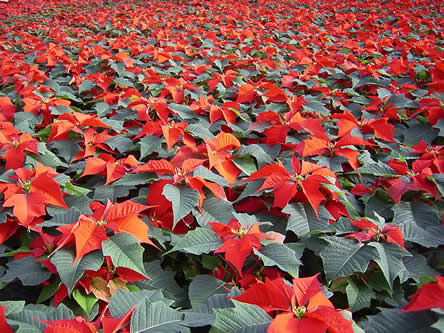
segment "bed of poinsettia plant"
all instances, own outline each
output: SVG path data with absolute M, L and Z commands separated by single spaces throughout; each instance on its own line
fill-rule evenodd
M 0 325 L 2 332 L 152 332 L 385 333 L 444 332 L 444 322 L 444 89 L 443 14 L 440 0 L 326 1 L 186 1 L 137 0 L 83 1 L 11 1 L 0 5 Z

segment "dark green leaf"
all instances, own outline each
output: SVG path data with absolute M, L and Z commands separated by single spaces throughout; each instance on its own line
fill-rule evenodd
M 21 281 L 24 286 L 35 286 L 41 283 L 46 281 L 50 278 L 51 274 L 43 265 L 33 259 L 32 255 L 27 257 L 15 260 L 7 264 L 8 268 L 7 272 L 0 280 L 1 281 L 9 283 L 10 282 L 17 278 Z
M 373 259 L 380 267 L 390 287 L 393 287 L 393 282 L 395 278 L 399 276 L 406 271 L 405 267 L 402 260 L 403 258 L 411 255 L 409 252 L 398 245 L 393 243 L 382 243 L 372 242 L 367 245 L 374 247 L 377 251 L 379 256 Z M 400 282 L 405 282 L 402 278 Z
M 231 203 L 225 200 L 220 200 L 213 197 L 208 197 L 203 203 L 202 207 L 204 212 L 208 212 L 212 217 L 212 221 L 215 222 L 227 223 L 234 218 L 233 213 L 234 209 Z
M 120 318 L 124 316 L 134 305 L 139 303 L 143 300 L 146 299 L 153 303 L 155 302 L 162 301 L 168 306 L 175 302 L 165 298 L 160 290 L 146 290 L 131 292 L 119 289 L 111 297 L 109 303 L 109 309 L 111 314 L 113 318 Z
M 299 267 L 302 263 L 297 256 L 295 251 L 288 247 L 284 244 L 274 243 L 264 246 L 259 252 L 254 248 L 254 253 L 262 260 L 265 266 L 276 266 L 282 270 L 288 273 L 293 277 L 298 277 L 299 273 Z
M 135 145 L 130 138 L 125 137 L 121 135 L 117 135 L 105 141 L 106 144 L 112 149 L 117 149 L 120 153 L 124 153 L 129 150 L 134 148 L 136 146 Z
M 98 301 L 98 298 L 93 294 L 86 294 L 79 289 L 75 289 L 73 292 L 73 296 L 76 301 L 85 312 L 85 313 L 89 318 L 90 314 L 90 313 L 94 306 Z
M 434 331 L 427 331 L 428 327 L 433 323 L 434 317 L 430 313 L 423 311 L 400 313 L 402 309 L 396 309 L 380 308 L 381 312 L 373 316 L 369 316 L 367 321 L 360 323 L 360 327 L 363 328 L 366 333 L 413 333 L 428 332 L 432 333 Z
M 150 136 L 145 136 L 139 141 L 140 147 L 140 159 L 142 159 L 151 154 L 154 152 L 156 152 L 160 149 L 162 141 L 162 139 L 152 135 Z
M 168 105 L 169 110 L 170 109 L 179 115 L 184 120 L 196 118 L 196 115 L 189 106 L 181 104 L 172 103 Z
M 439 230 L 432 231 L 435 226 L 439 229 L 444 229 L 444 226 L 440 226 L 440 218 L 436 208 L 427 205 L 423 203 L 411 203 L 401 202 L 399 206 L 395 208 L 395 213 L 393 219 L 393 223 L 399 225 L 405 240 L 417 243 L 426 247 L 436 247 L 442 244 L 442 238 L 440 235 Z
M 62 282 L 64 283 L 68 290 L 68 294 L 70 295 L 75 285 L 83 274 L 85 270 L 97 271 L 102 266 L 104 258 L 101 252 L 97 250 L 87 254 L 79 259 L 74 264 L 75 254 L 74 250 L 66 248 L 63 248 L 59 250 L 52 256 L 51 261 L 56 268 Z
M 14 120 L 15 128 L 20 131 L 24 133 L 28 133 L 32 134 L 35 133 L 34 127 L 42 122 L 42 118 L 43 119 L 41 115 L 37 116 L 30 112 L 16 112 L 14 115 Z
M 180 307 L 186 306 L 187 300 L 187 295 L 184 289 L 179 286 L 175 280 L 176 273 L 172 271 L 168 271 L 161 269 L 160 262 L 156 260 L 149 263 L 145 264 L 145 268 L 149 275 L 151 279 L 139 281 L 136 283 L 138 287 L 142 289 L 155 290 L 161 290 L 166 297 L 175 301 L 175 305 Z
M 164 254 L 166 254 L 175 251 L 183 251 L 197 255 L 205 253 L 209 253 L 219 248 L 223 243 L 219 236 L 211 229 L 202 227 L 190 231 L 186 233 L 183 237 L 179 238 L 178 237 L 171 243 L 175 246 L 171 250 Z
M 272 319 L 266 312 L 256 305 L 238 302 L 233 299 L 234 308 L 216 309 L 214 310 L 216 314 L 216 319 L 213 325 L 213 328 L 211 332 L 220 333 L 265 333 Z
M 108 241 L 103 241 L 102 246 L 103 256 L 110 256 L 110 257 L 115 267 L 125 267 L 133 270 L 139 273 L 148 278 L 149 278 L 145 270 L 143 263 L 143 256 L 144 248 L 140 245 L 138 243 L 137 239 L 131 235 L 126 233 L 119 233 L 111 237 L 110 237 Z
M 197 190 L 191 189 L 187 187 L 179 189 L 175 186 L 170 184 L 166 184 L 163 189 L 162 194 L 172 203 L 173 213 L 174 214 L 173 229 L 178 222 L 183 218 L 190 213 L 193 208 L 197 206 L 198 200 L 200 196 Z
M 50 148 L 56 150 L 58 155 L 63 158 L 66 162 L 70 163 L 72 160 L 77 154 L 81 149 L 76 140 L 59 140 L 49 143 Z
M 11 313 L 7 317 L 8 324 L 14 327 L 19 327 L 14 332 L 40 333 L 44 331 L 47 326 L 40 322 L 35 319 L 37 318 L 46 321 L 50 321 L 68 319 L 73 319 L 74 315 L 72 311 L 65 306 L 64 304 L 60 304 L 55 308 L 42 305 L 35 306 L 35 305 L 26 306 L 24 310 L 20 312 Z
M 147 173 L 141 173 L 133 174 L 127 173 L 121 178 L 114 182 L 113 181 L 112 187 L 121 185 L 126 186 L 134 186 L 146 184 L 150 179 L 152 179 L 153 178 L 149 177 Z
M 79 89 L 78 89 L 80 94 L 84 92 L 87 92 L 94 88 L 96 85 L 93 81 L 89 80 L 85 80 L 79 85 Z
M 408 277 L 414 279 L 419 283 L 421 277 L 432 277 L 439 273 L 431 268 L 427 263 L 426 257 L 421 255 L 417 254 L 409 257 L 403 257 L 403 263 L 407 270 Z
M 4 306 L 8 307 L 5 310 L 5 315 L 7 316 L 10 314 L 19 312 L 23 311 L 25 305 L 25 301 L 0 301 L 0 306 Z
M 326 230 L 329 226 L 328 219 L 331 217 L 328 211 L 320 205 L 318 209 L 319 219 L 316 215 L 314 211 L 311 206 L 307 204 L 297 203 L 290 203 L 281 211 L 285 213 L 290 214 L 288 221 L 286 230 L 293 231 L 296 235 L 300 237 L 305 235 L 313 231 L 318 230 Z
M 186 127 L 186 131 L 190 132 L 191 133 L 193 137 L 201 138 L 202 139 L 206 139 L 210 140 L 210 139 L 214 138 L 214 136 L 208 129 L 209 126 L 207 124 L 206 126 L 201 124 L 190 124 Z
M 190 285 L 189 290 L 189 298 L 193 309 L 198 308 L 201 304 L 205 304 L 210 296 L 217 294 L 221 294 L 226 295 L 229 291 L 225 288 L 229 287 L 225 282 L 218 279 L 212 276 L 208 275 L 199 275 L 193 279 Z
M 66 212 L 59 213 L 55 215 L 50 219 L 42 223 L 41 226 L 46 227 L 55 227 L 64 225 L 68 225 L 78 221 L 79 217 L 80 217 L 81 213 L 77 208 L 73 208 L 71 209 L 64 211 Z
M 134 188 L 135 187 L 124 185 L 107 186 L 101 185 L 97 185 L 94 189 L 94 195 L 93 199 L 96 200 L 106 203 L 108 201 L 106 200 L 116 201 L 120 198 L 124 197 L 128 197 L 130 189 Z
M 340 277 L 348 276 L 358 272 L 365 272 L 371 260 L 378 258 L 378 253 L 375 247 L 368 246 L 351 239 L 333 236 L 321 238 L 327 241 L 329 245 L 323 249 L 320 253 L 324 266 L 325 273 L 328 280 L 334 280 Z
M 247 175 L 249 176 L 253 173 L 257 171 L 256 165 L 253 159 L 252 158 L 240 157 L 239 158 L 233 159 L 234 164 Z
M 365 284 L 361 281 L 356 282 L 352 280 L 348 280 L 348 284 L 346 288 L 346 292 L 348 303 L 350 307 L 352 312 L 358 311 L 365 308 L 369 308 L 371 303 L 371 299 L 374 298 L 374 292 Z
M 137 306 L 131 316 L 130 327 L 132 333 L 147 332 L 163 332 L 167 333 L 180 332 L 184 328 L 180 324 L 184 317 L 184 315 L 170 308 L 162 302 L 151 302 L 145 297 Z
M 353 171 L 353 173 L 369 174 L 375 176 L 394 176 L 397 174 L 396 173 L 391 167 L 384 163 L 380 162 L 376 163 L 368 163 L 364 165 Z
M 193 171 L 193 176 L 196 177 L 201 177 L 206 180 L 213 182 L 221 186 L 227 186 L 228 184 L 227 180 L 219 175 L 211 171 L 205 167 L 201 165 L 197 169 Z

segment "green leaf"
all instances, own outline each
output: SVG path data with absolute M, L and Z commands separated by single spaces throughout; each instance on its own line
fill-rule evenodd
M 318 209 L 319 219 L 310 205 L 295 202 L 288 205 L 281 211 L 285 213 L 290 214 L 287 225 L 286 230 L 293 231 L 299 238 L 313 231 L 320 230 L 324 230 L 328 228 L 329 224 L 328 220 L 330 216 L 329 212 L 321 205 Z
M 91 190 L 86 188 L 74 185 L 70 182 L 66 182 L 64 185 L 64 192 L 65 192 L 72 195 L 87 195 Z
M 64 197 L 64 200 L 67 205 L 70 209 L 75 209 L 81 212 L 81 214 L 92 214 L 92 210 L 90 209 L 89 204 L 92 200 L 86 196 L 82 195 L 68 195 Z M 47 211 L 49 211 L 50 206 L 47 206 Z M 65 212 L 67 211 L 62 208 Z
M 385 163 L 381 162 L 376 162 L 378 163 L 368 163 L 349 173 L 354 173 L 369 174 L 375 176 L 396 176 L 396 172 L 389 166 Z
M 440 317 L 433 325 L 430 326 L 438 330 L 440 331 L 438 332 L 444 332 L 444 317 Z
M 436 247 L 442 244 L 442 238 L 441 236 L 444 226 L 440 225 L 440 217 L 436 207 L 432 207 L 422 203 L 413 203 L 401 202 L 399 206 L 395 208 L 393 220 L 393 224 L 399 225 L 405 240 L 417 243 L 426 247 Z M 435 226 L 438 230 L 434 230 Z
M 303 105 L 303 109 L 306 111 L 312 112 L 316 114 L 320 114 L 323 116 L 327 116 L 331 114 L 330 110 L 325 107 L 324 104 L 318 101 L 313 100 Z
M 403 258 L 403 262 L 407 270 L 408 277 L 413 279 L 419 282 L 420 278 L 427 277 L 432 277 L 439 273 L 431 268 L 427 263 L 427 258 L 419 254 L 417 254 L 412 256 Z
M 36 302 L 38 304 L 40 304 L 44 302 L 53 297 L 55 293 L 59 287 L 61 283 L 60 283 L 59 279 L 56 279 L 49 284 L 45 285 L 42 289 Z
M 334 280 L 340 277 L 348 276 L 358 272 L 365 272 L 371 260 L 373 260 L 378 257 L 378 253 L 375 247 L 367 246 L 354 240 L 335 236 L 329 237 L 321 237 L 329 243 L 329 245 L 323 249 L 320 253 L 324 266 L 325 273 L 328 280 Z
M 73 290 L 73 296 L 76 301 L 85 312 L 88 317 L 90 316 L 90 313 L 94 306 L 98 301 L 98 298 L 93 294 L 86 294 L 78 289 Z
M 5 310 L 5 315 L 7 316 L 10 314 L 19 312 L 23 311 L 25 305 L 25 301 L 0 301 L 0 306 L 4 306 L 8 307 Z
M 160 301 L 164 303 L 169 306 L 175 302 L 165 298 L 160 290 L 145 290 L 133 292 L 126 291 L 119 288 L 111 297 L 109 303 L 109 309 L 111 314 L 113 318 L 120 318 L 124 316 L 133 306 L 140 303 L 143 299 L 147 299 L 152 303 Z
M 382 88 L 378 88 L 377 90 L 378 98 L 382 100 L 383 99 L 386 97 L 392 96 L 392 92 L 386 89 Z
M 55 89 L 55 97 L 63 99 L 66 99 L 77 102 L 82 102 L 82 100 L 75 96 L 75 94 L 74 90 L 67 86 L 60 86 L 56 88 Z
M 80 94 L 84 92 L 87 92 L 94 88 L 96 85 L 93 81 L 89 80 L 85 80 L 79 85 L 79 89 L 78 89 Z
M 196 118 L 196 115 L 189 106 L 182 104 L 170 103 L 168 106 L 168 108 L 178 114 L 181 118 L 185 120 L 190 119 Z
M 187 232 L 184 236 L 173 243 L 174 247 L 169 251 L 165 254 L 176 251 L 180 251 L 180 250 L 197 255 L 204 253 L 208 253 L 217 249 L 223 244 L 222 240 L 220 238 L 212 229 L 200 227 L 194 230 Z
M 132 141 L 130 138 L 125 137 L 121 135 L 117 135 L 113 137 L 105 141 L 105 142 L 112 150 L 117 149 L 120 153 L 124 153 L 129 150 L 135 148 L 136 146 Z
M 102 118 L 101 121 L 106 125 L 110 127 L 116 132 L 118 132 L 118 133 L 122 131 L 124 127 L 124 121 L 121 121 L 113 119 L 106 118 Z M 122 145 L 123 147 L 124 149 L 124 145 Z
M 20 131 L 24 133 L 28 133 L 33 134 L 35 133 L 34 127 L 42 122 L 43 117 L 41 115 L 37 116 L 30 112 L 16 112 L 14 115 L 14 120 L 15 128 Z
M 376 248 L 379 256 L 373 259 L 380 267 L 390 287 L 393 288 L 393 280 L 397 277 L 402 273 L 406 271 L 406 269 L 402 261 L 403 257 L 410 256 L 412 255 L 407 251 L 398 245 L 393 243 L 382 243 L 372 242 L 367 245 Z M 402 278 L 400 282 L 404 282 Z
M 367 85 L 375 85 L 384 87 L 388 87 L 390 82 L 390 80 L 389 79 L 381 78 L 376 78 L 372 76 L 365 76 L 357 80 L 353 80 L 353 87 L 351 88 L 356 88 L 361 87 Z
M 81 214 L 81 212 L 76 208 L 72 208 L 64 212 L 56 214 L 50 219 L 42 223 L 41 226 L 46 227 L 55 227 L 59 226 L 72 224 L 78 220 Z
M 211 296 L 217 294 L 222 294 L 226 295 L 229 291 L 225 288 L 229 287 L 225 282 L 218 279 L 212 276 L 208 275 L 199 275 L 193 279 L 190 285 L 189 290 L 189 297 L 191 304 L 193 308 L 198 308 L 201 304 L 206 303 L 207 299 Z
M 187 305 L 187 301 L 188 297 L 184 289 L 178 285 L 175 279 L 176 272 L 163 270 L 160 265 L 160 261 L 156 260 L 145 264 L 145 268 L 149 275 L 150 279 L 136 282 L 136 284 L 140 289 L 157 290 L 161 290 L 166 297 L 175 301 L 175 306 L 179 306 L 183 307 Z
M 204 212 L 207 212 L 210 216 L 211 221 L 216 222 L 227 223 L 234 218 L 233 213 L 234 209 L 231 203 L 225 200 L 219 200 L 214 197 L 210 197 L 203 201 L 202 207 Z
M 85 270 L 97 271 L 102 266 L 104 258 L 102 254 L 99 250 L 89 253 L 82 257 L 74 263 L 75 253 L 73 249 L 65 248 L 60 249 L 52 256 L 51 261 L 56 268 L 62 282 L 64 283 L 68 290 L 68 295 L 70 295 L 75 285 L 79 281 Z
M 167 333 L 180 331 L 184 328 L 179 324 L 182 322 L 184 315 L 170 308 L 162 302 L 151 302 L 145 297 L 137 306 L 131 316 L 130 327 L 131 333 L 148 332 L 163 332 Z
M 430 123 L 422 123 L 415 119 L 411 119 L 409 122 L 408 127 L 404 132 L 404 139 L 405 143 L 414 146 L 422 140 L 426 142 L 430 146 L 436 137 L 438 136 L 439 130 L 432 127 Z
M 166 184 L 163 189 L 162 193 L 172 204 L 174 218 L 173 225 L 173 229 L 178 222 L 183 218 L 190 213 L 193 208 L 197 206 L 198 200 L 200 196 L 198 191 L 187 187 L 180 189 L 170 184 Z
M 48 326 L 36 320 L 36 318 L 46 321 L 51 321 L 67 319 L 73 319 L 74 315 L 72 311 L 65 306 L 64 304 L 60 304 L 55 308 L 42 305 L 37 306 L 33 305 L 26 306 L 23 311 L 9 314 L 7 317 L 8 324 L 13 327 L 18 326 L 15 332 L 32 333 L 41 333 Z
M 205 302 L 200 304 L 198 308 L 194 308 L 189 312 L 200 313 L 205 313 L 211 315 L 207 319 L 210 321 L 209 324 L 213 323 L 216 318 L 214 311 L 214 309 L 231 308 L 233 307 L 233 303 L 229 297 L 234 297 L 238 295 L 231 295 L 231 291 L 229 294 L 217 294 L 209 296 Z M 186 312 L 185 314 L 186 318 L 187 316 Z
M 134 87 L 133 83 L 129 80 L 121 77 L 116 77 L 111 81 L 117 85 L 122 88 L 126 88 L 130 87 L 134 88 Z
M 432 177 L 433 181 L 436 185 L 442 196 L 444 197 L 444 174 L 433 174 Z
M 430 312 L 424 311 L 401 313 L 402 309 L 396 309 L 380 308 L 381 312 L 376 315 L 368 317 L 368 321 L 360 322 L 360 327 L 363 328 L 366 333 L 410 333 L 431 332 L 427 330 L 429 327 L 436 319 Z
M 8 263 L 7 266 L 8 266 L 7 273 L 2 277 L 1 277 L 0 281 L 9 283 L 10 282 L 17 278 L 21 281 L 24 286 L 35 286 L 41 283 L 46 281 L 50 278 L 51 274 L 42 264 L 34 260 L 33 256 L 29 256 L 24 258 L 18 259 Z
M 94 108 L 96 112 L 99 117 L 103 117 L 105 116 L 112 111 L 112 109 L 110 105 L 106 103 L 102 102 L 101 102 L 94 104 Z
M 26 155 L 25 162 L 25 164 L 29 164 L 36 165 L 36 161 L 37 161 L 43 164 L 43 165 L 51 167 L 55 169 L 58 167 L 68 167 L 68 164 L 64 162 L 56 155 L 51 151 L 47 149 L 46 144 L 42 142 L 41 141 L 38 145 L 38 151 L 41 155 L 30 154 Z
M 110 256 L 114 266 L 119 267 L 125 267 L 133 270 L 139 273 L 148 278 L 150 278 L 145 271 L 143 263 L 143 256 L 144 248 L 140 245 L 138 243 L 137 239 L 131 235 L 126 233 L 119 233 L 111 237 L 110 237 L 108 241 L 103 241 L 102 246 L 103 256 Z
M 264 165 L 273 163 L 274 154 L 270 151 L 270 147 L 263 145 L 256 144 L 252 144 L 247 146 L 243 145 L 242 145 L 240 149 L 238 150 L 237 155 L 242 156 L 246 155 L 254 157 L 256 159 L 259 168 L 263 167 Z
M 219 175 L 211 171 L 205 167 L 201 165 L 197 169 L 193 171 L 193 176 L 196 177 L 201 177 L 206 180 L 213 182 L 221 186 L 227 186 L 228 184 L 227 180 Z
M 213 323 L 216 317 L 214 313 L 212 311 L 210 312 L 187 311 L 183 311 L 184 318 L 181 324 L 188 327 L 198 327 L 210 325 Z
M 113 182 L 112 186 L 117 186 L 121 185 L 128 186 L 133 186 L 146 184 L 152 178 L 147 175 L 147 173 L 141 173 L 133 174 L 127 173 L 121 178 L 114 182 Z
M 299 267 L 302 263 L 297 256 L 295 251 L 291 249 L 284 244 L 272 243 L 264 247 L 259 252 L 254 248 L 254 253 L 263 261 L 264 265 L 268 267 L 272 266 L 276 266 L 282 270 L 289 273 L 293 278 L 298 277 L 299 273 Z
M 57 155 L 64 159 L 66 162 L 70 163 L 81 149 L 76 140 L 57 140 L 59 141 L 54 141 L 49 143 L 48 146 L 52 149 L 54 149 L 57 153 Z
M 256 305 L 253 305 L 232 300 L 235 308 L 215 309 L 214 310 L 216 314 L 216 319 L 210 332 L 219 333 L 265 333 L 272 320 L 272 319 L 266 312 Z
M 93 199 L 96 200 L 101 201 L 104 203 L 106 203 L 108 199 L 112 201 L 116 201 L 120 198 L 124 197 L 128 197 L 130 189 L 134 188 L 135 187 L 124 185 L 117 185 L 111 186 L 97 185 L 94 189 L 94 195 Z
M 240 157 L 232 160 L 237 167 L 241 170 L 247 175 L 249 176 L 253 173 L 257 171 L 256 165 L 253 159 L 252 158 L 244 157 Z
M 371 304 L 371 299 L 374 298 L 374 292 L 365 284 L 361 281 L 356 282 L 352 280 L 348 280 L 348 284 L 346 288 L 346 293 L 348 301 L 349 306 L 353 312 L 355 312 L 365 308 L 369 308 Z
M 150 136 L 145 136 L 139 141 L 140 149 L 140 159 L 142 159 L 151 154 L 159 150 L 161 146 L 162 139 L 152 135 Z
M 210 139 L 214 138 L 214 136 L 208 129 L 209 125 L 193 124 L 189 124 L 185 129 L 186 131 L 191 133 L 193 137 L 201 138 L 202 139 L 206 139 L 210 140 Z

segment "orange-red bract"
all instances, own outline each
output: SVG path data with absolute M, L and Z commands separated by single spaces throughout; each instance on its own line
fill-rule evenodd
M 354 332 L 351 321 L 345 319 L 322 292 L 321 284 L 317 278 L 318 274 L 313 276 L 304 278 L 295 278 L 292 285 L 287 284 L 285 281 L 279 278 L 274 280 L 266 279 L 264 283 L 260 281 L 250 287 L 242 294 L 233 299 L 242 302 L 257 305 L 269 313 L 277 313 L 275 318 L 267 329 L 267 333 L 299 333 L 314 332 L 325 333 L 328 329 L 328 332 L 341 333 L 350 333 Z
M 242 277 L 242 268 L 245 260 L 252 251 L 254 249 L 260 250 L 262 247 L 260 240 L 266 238 L 263 232 L 260 231 L 258 223 L 252 225 L 244 228 L 237 220 L 233 219 L 226 224 L 213 222 L 209 223 L 215 233 L 219 235 L 223 241 L 223 245 L 213 252 L 218 253 L 225 253 L 225 259 L 235 267 Z
M 410 299 L 410 302 L 403 308 L 403 312 L 421 311 L 436 308 L 444 309 L 444 277 L 437 275 L 435 275 L 437 282 L 433 282 L 426 284 L 422 285 Z

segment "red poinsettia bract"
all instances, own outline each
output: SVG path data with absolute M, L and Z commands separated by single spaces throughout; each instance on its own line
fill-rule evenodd
M 5 201 L 3 204 L 4 207 L 13 207 L 13 214 L 18 220 L 20 224 L 26 227 L 31 227 L 38 223 L 40 217 L 46 214 L 45 208 L 49 205 L 53 205 L 69 209 L 63 199 L 63 195 L 57 182 L 54 178 L 57 175 L 53 168 L 47 167 L 37 162 L 35 170 L 23 168 L 15 169 L 15 176 L 10 177 L 18 183 L 0 183 L 0 193 L 5 193 Z
M 223 241 L 223 245 L 213 252 L 218 253 L 225 253 L 225 259 L 237 269 L 240 275 L 242 275 L 242 267 L 247 257 L 255 247 L 259 251 L 262 247 L 260 240 L 266 238 L 263 232 L 260 231 L 258 223 L 256 223 L 251 226 L 243 227 L 238 220 L 231 219 L 228 224 L 218 223 L 215 222 L 209 223 L 215 233 L 219 235 Z
M 94 202 L 90 204 L 93 211 L 93 215 L 81 215 L 77 222 L 56 228 L 64 235 L 57 244 L 58 245 L 54 252 L 63 247 L 75 241 L 76 250 L 75 262 L 89 252 L 102 248 L 102 242 L 108 239 L 105 228 L 113 230 L 115 234 L 122 232 L 128 233 L 132 235 L 140 242 L 155 245 L 148 237 L 148 225 L 139 218 L 138 213 L 151 207 L 129 201 L 112 204 L 109 200 L 106 206 L 98 202 Z
M 291 164 L 292 164 L 293 173 L 291 173 L 280 163 L 266 165 L 258 171 L 253 173 L 246 181 L 250 181 L 262 178 L 266 178 L 262 186 L 258 191 L 273 188 L 274 200 L 274 206 L 284 208 L 289 202 L 299 192 L 303 192 L 313 209 L 317 215 L 318 206 L 325 198 L 324 194 L 320 191 L 321 185 L 329 182 L 325 177 L 327 176 L 335 178 L 335 173 L 326 168 L 304 160 L 301 162 L 293 155 Z
M 322 292 L 321 284 L 318 280 L 316 275 L 310 277 L 293 279 L 293 285 L 289 285 L 282 279 L 276 279 L 272 280 L 268 279 L 264 282 L 259 281 L 246 290 L 243 294 L 233 299 L 242 302 L 257 305 L 265 311 L 270 313 L 274 312 L 278 313 L 268 328 L 266 333 L 324 333 L 328 330 L 331 333 L 353 333 L 352 322 L 344 318 L 340 311 L 334 308 L 334 306 Z
M 350 221 L 351 224 L 360 230 L 360 231 L 345 235 L 345 237 L 355 239 L 361 242 L 370 241 L 368 240 L 375 239 L 377 240 L 381 239 L 385 240 L 390 243 L 395 243 L 404 248 L 405 248 L 403 234 L 398 225 L 386 224 L 382 229 L 377 225 L 368 220 L 364 218 L 360 220 L 354 220 Z
M 423 285 L 410 299 L 410 302 L 403 308 L 403 312 L 421 311 L 436 308 L 444 309 L 444 277 L 436 275 L 435 277 L 437 281 Z

